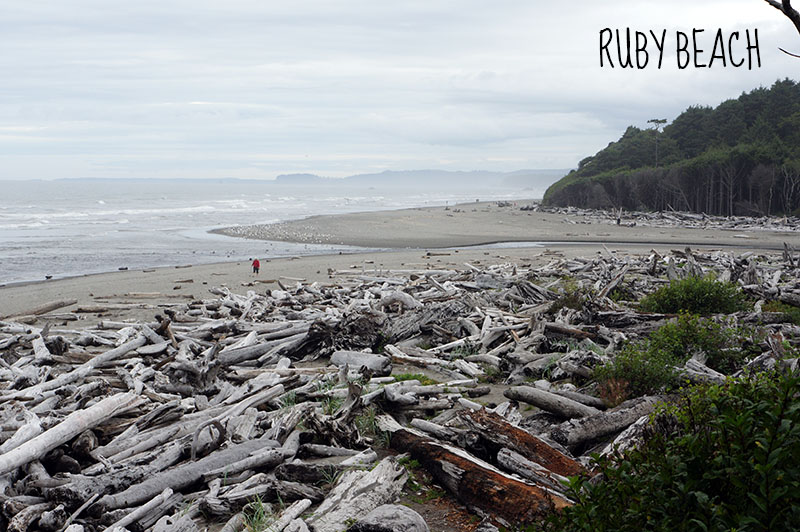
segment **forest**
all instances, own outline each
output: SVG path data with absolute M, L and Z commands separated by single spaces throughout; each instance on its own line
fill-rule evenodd
M 689 107 L 665 127 L 662 120 L 650 120 L 653 126 L 644 130 L 630 125 L 620 139 L 593 155 L 580 161 L 579 166 L 549 188 L 543 200 L 546 205 L 597 208 L 623 208 L 627 210 L 678 210 L 727 216 L 734 215 L 763 216 L 767 215 L 796 214 L 800 211 L 800 84 L 791 79 L 778 80 L 769 88 L 759 88 L 722 103 L 715 108 L 702 106 Z

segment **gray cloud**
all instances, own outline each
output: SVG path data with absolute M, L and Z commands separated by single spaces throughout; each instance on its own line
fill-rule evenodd
M 673 118 L 690 104 L 712 105 L 795 72 L 797 62 L 776 50 L 778 46 L 800 51 L 800 38 L 776 10 L 757 0 L 715 1 L 579 1 L 566 4 L 524 1 L 295 2 L 169 0 L 122 3 L 86 0 L 58 3 L 11 0 L 4 4 L 0 25 L 0 70 L 0 178 L 47 178 L 85 176 L 272 177 L 282 172 L 307 171 L 336 176 L 385 169 L 437 168 L 511 170 L 521 168 L 570 167 L 618 137 L 630 123 L 644 128 L 649 117 Z M 762 69 L 677 70 L 673 50 L 668 48 L 664 68 L 629 71 L 599 68 L 598 33 L 604 26 L 642 29 L 691 30 L 759 28 Z

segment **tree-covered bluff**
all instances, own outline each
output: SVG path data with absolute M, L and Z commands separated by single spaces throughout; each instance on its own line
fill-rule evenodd
M 593 156 L 583 159 L 577 168 L 549 188 L 543 197 L 546 205 L 598 208 L 612 207 L 633 210 L 683 210 L 721 215 L 764 215 L 796 212 L 800 207 L 800 83 L 786 79 L 773 83 L 771 88 L 759 88 L 714 107 L 691 106 L 664 128 L 641 129 L 630 125 L 621 138 Z

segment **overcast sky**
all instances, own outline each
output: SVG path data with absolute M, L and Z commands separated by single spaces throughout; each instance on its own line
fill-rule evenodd
M 800 61 L 777 51 L 778 46 L 800 53 L 800 38 L 787 18 L 761 0 L 698 1 L 586 0 L 559 2 L 532 0 L 405 0 L 401 1 L 141 0 L 132 3 L 109 0 L 5 0 L 0 5 L 0 179 L 79 177 L 212 177 L 273 178 L 281 173 L 310 172 L 332 177 L 390 169 L 511 170 L 530 168 L 569 168 L 619 137 L 628 125 L 647 127 L 647 118 L 673 119 L 690 104 L 713 105 L 784 77 L 799 79 Z M 674 32 L 704 29 L 699 44 L 707 63 L 717 28 L 730 32 L 758 29 L 762 68 L 677 69 Z M 646 70 L 600 68 L 599 33 L 604 27 L 667 31 L 664 62 L 660 71 L 653 56 Z M 734 47 L 736 61 L 745 55 L 744 43 Z

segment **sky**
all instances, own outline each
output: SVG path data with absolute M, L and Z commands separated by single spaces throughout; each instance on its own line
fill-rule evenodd
M 280 174 L 305 172 L 332 177 L 389 170 L 437 169 L 511 171 L 520 169 L 571 168 L 618 138 L 630 124 L 644 128 L 651 117 L 672 120 L 690 105 L 713 105 L 782 78 L 800 79 L 800 61 L 780 52 L 778 47 L 800 54 L 800 36 L 786 17 L 762 0 L 697 1 L 587 0 L 560 2 L 533 0 L 276 1 L 272 0 L 141 0 L 133 3 L 110 0 L 3 0 L 0 11 L 0 179 L 49 179 L 70 177 L 247 178 L 271 179 Z M 718 59 L 712 68 L 677 68 L 676 31 L 691 34 L 693 28 L 706 30 L 698 34 L 699 62 L 708 62 L 718 28 L 727 39 L 736 30 L 742 37 L 732 46 L 735 61 L 745 57 L 744 32 L 758 30 L 761 68 L 723 67 Z M 603 28 L 666 32 L 662 68 L 656 68 L 658 49 L 649 42 L 650 62 L 643 70 L 600 67 L 600 33 Z M 616 41 L 609 47 L 616 60 Z

